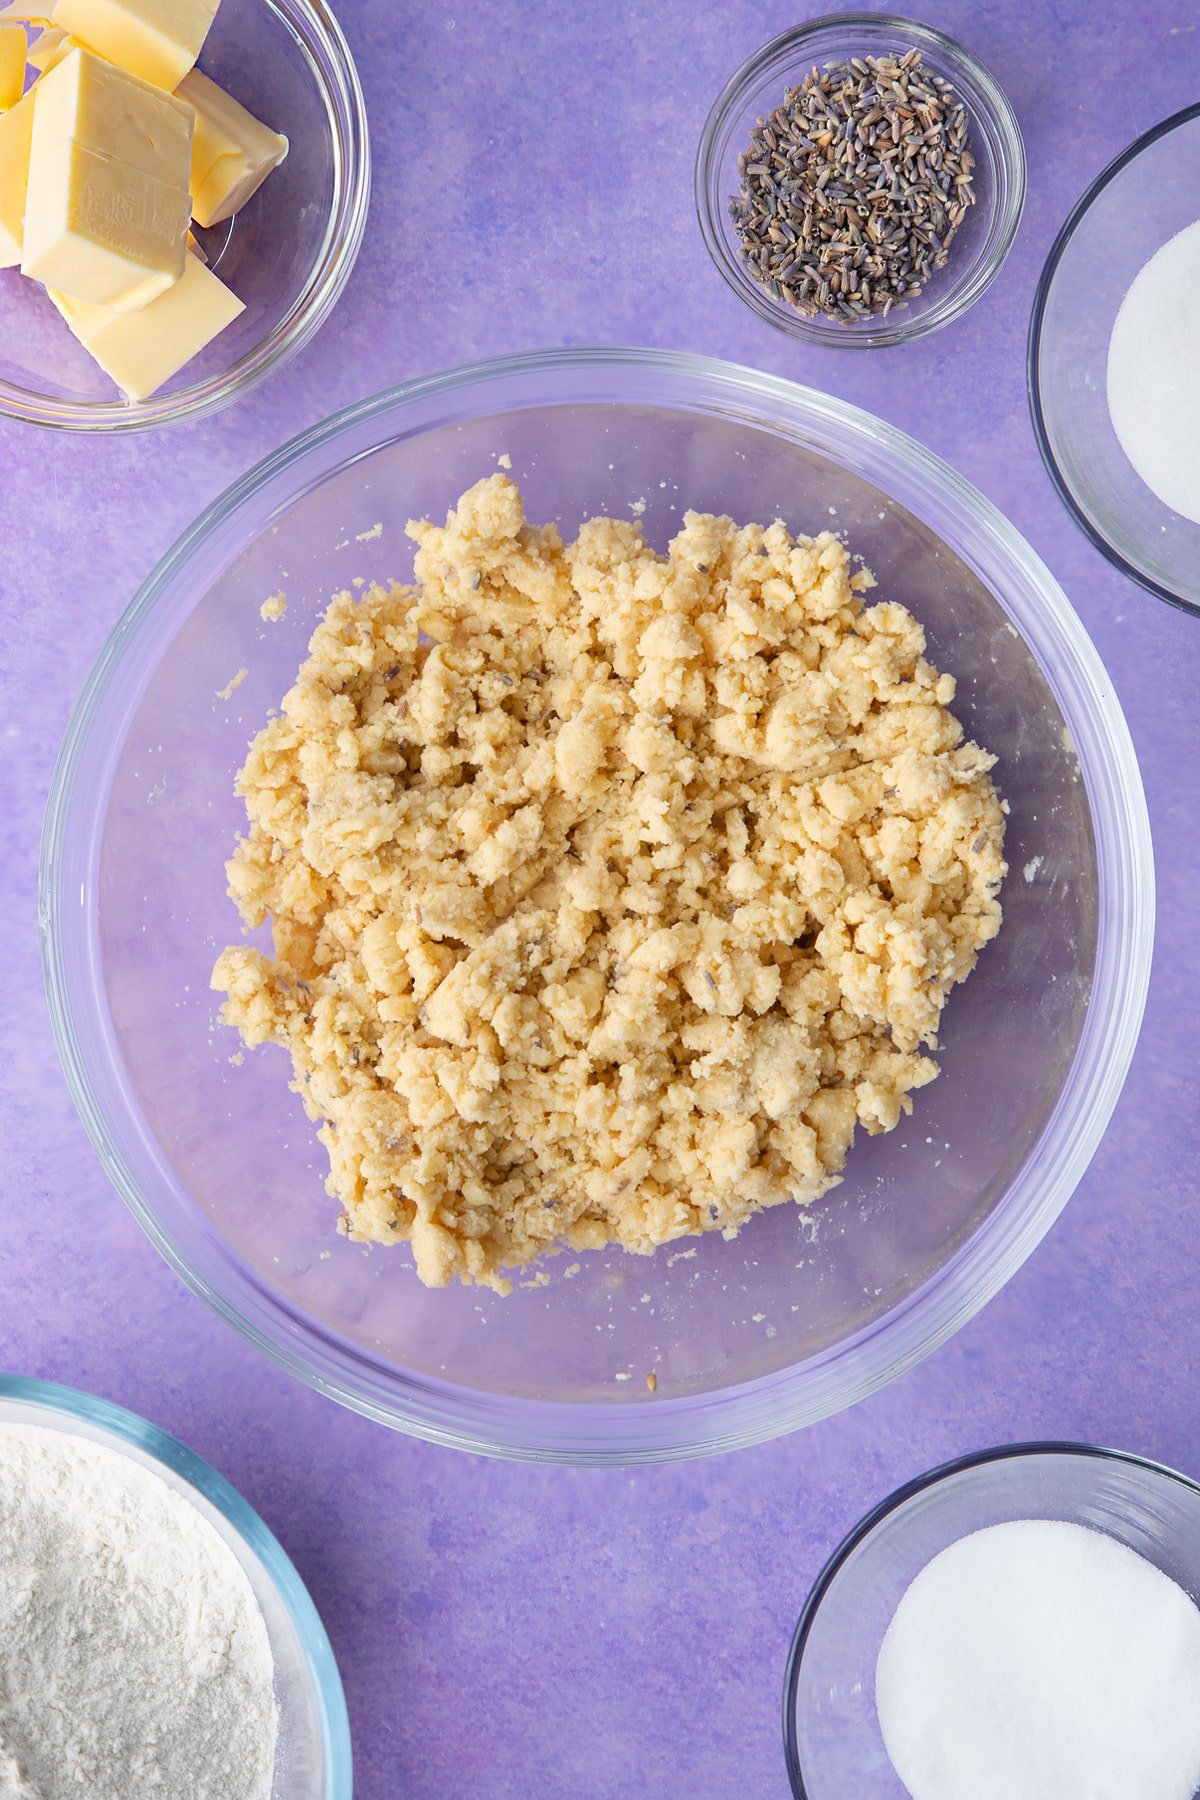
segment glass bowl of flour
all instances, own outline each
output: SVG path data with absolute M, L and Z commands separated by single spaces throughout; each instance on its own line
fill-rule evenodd
M 45 1800 L 86 1792 L 94 1800 L 135 1800 L 163 1794 L 223 1800 L 351 1800 L 351 1752 L 345 1703 L 332 1649 L 309 1595 L 284 1551 L 248 1503 L 200 1457 L 144 1420 L 111 1403 L 56 1384 L 0 1375 L 0 1793 Z
M 1194 105 L 1160 123 L 1131 145 L 1096 179 L 1071 212 L 1050 253 L 1033 304 L 1028 351 L 1028 383 L 1034 428 L 1046 467 L 1066 507 L 1093 543 L 1123 572 L 1169 604 L 1200 615 L 1200 337 L 1195 328 L 1194 296 L 1200 277 L 1200 196 L 1195 177 L 1200 158 L 1200 105 Z
M 1200 1780 L 1200 1484 L 1134 1455 L 1076 1444 L 1031 1443 L 984 1451 L 934 1470 L 895 1492 L 855 1527 L 820 1574 L 796 1628 L 785 1677 L 783 1717 L 786 1761 L 796 1800 L 842 1800 L 850 1794 L 885 1800 L 1036 1800 L 1051 1793 L 1059 1800 L 1194 1800 Z

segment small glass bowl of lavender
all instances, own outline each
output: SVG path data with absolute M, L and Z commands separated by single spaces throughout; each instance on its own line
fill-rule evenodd
M 937 330 L 965 312 L 994 280 L 1016 235 L 1026 190 L 1025 155 L 1016 116 L 1000 85 L 976 58 L 944 34 L 914 21 L 869 12 L 823 16 L 776 38 L 741 66 L 715 102 L 701 136 L 695 171 L 696 205 L 706 246 L 727 283 L 762 319 L 804 342 L 838 348 L 868 349 L 897 344 Z

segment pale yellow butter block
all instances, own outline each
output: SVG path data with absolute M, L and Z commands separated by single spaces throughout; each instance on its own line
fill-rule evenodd
M 10 110 L 19 102 L 23 94 L 27 47 L 27 39 L 24 27 L 20 24 L 0 23 L 0 111 Z
M 183 274 L 191 206 L 187 189 L 193 113 L 190 107 L 84 50 L 77 49 L 36 83 L 21 272 L 83 300 L 133 311 L 147 304 Z
M 244 311 L 243 303 L 195 257 L 189 255 L 183 278 L 135 316 L 123 315 L 106 308 L 86 305 L 54 291 L 49 295 L 81 343 L 130 400 L 138 401 L 150 397 Z
M 43 29 L 28 47 L 27 61 L 43 75 L 51 70 L 77 47 L 76 41 L 60 28 L 51 26 Z
M 268 175 L 284 161 L 289 149 L 287 138 L 266 126 L 243 105 L 198 70 L 193 70 L 180 85 L 178 96 L 192 105 L 196 115 L 190 178 L 195 222 L 206 227 L 222 222 L 244 207 Z
M 190 181 L 195 221 L 204 228 L 228 219 L 248 202 L 268 175 L 285 159 L 289 148 L 287 138 L 271 130 L 228 93 L 199 70 L 193 69 L 178 86 L 178 97 L 194 107 L 195 122 Z
M 0 7 L 0 23 L 13 23 L 46 28 L 51 22 L 48 7 L 30 7 L 19 0 L 11 0 L 10 4 Z
M 23 227 L 34 108 L 34 94 L 32 90 L 16 106 L 0 115 L 0 268 L 20 264 L 23 248 Z
M 134 167 L 172 187 L 187 189 L 191 167 L 194 114 L 191 105 L 77 45 L 39 81 L 33 152 L 35 161 L 43 147 L 69 138 L 86 149 Z
M 52 20 L 94 51 L 136 75 L 164 89 L 173 91 L 195 63 L 216 14 L 219 0 L 56 0 Z
M 84 329 L 88 315 L 103 313 L 111 316 L 111 309 L 92 307 L 89 303 L 76 301 L 72 297 L 52 288 L 46 288 L 45 292 L 58 311 L 82 342 Z M 77 323 L 81 329 L 76 330 Z
M 21 268 L 26 275 L 92 303 L 134 310 L 180 279 L 186 259 L 186 236 L 190 217 L 188 196 L 140 170 L 97 154 L 69 141 L 47 157 L 37 160 L 35 111 Z

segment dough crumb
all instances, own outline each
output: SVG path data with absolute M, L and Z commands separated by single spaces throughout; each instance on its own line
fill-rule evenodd
M 242 666 L 230 680 L 225 687 L 216 691 L 216 698 L 227 702 L 248 676 L 248 668 Z
M 511 456 L 507 453 L 501 453 L 496 459 L 498 468 L 507 471 L 512 470 L 512 463 Z
M 280 620 L 285 616 L 287 605 L 286 593 L 281 591 L 266 599 L 260 608 L 260 617 L 267 622 L 275 622 Z
M 366 543 L 374 541 L 381 537 L 384 529 L 382 522 L 378 522 L 370 528 L 356 535 L 355 541 L 359 543 Z
M 657 1376 L 653 1371 L 646 1374 L 646 1385 L 648 1390 L 653 1394 L 657 1389 Z
M 413 522 L 415 583 L 334 595 L 278 715 L 257 734 L 237 783 L 250 823 L 228 866 L 230 891 L 248 927 L 273 926 L 273 956 L 240 943 L 221 954 L 211 978 L 246 1045 L 283 1044 L 329 1160 L 341 1232 L 360 1243 L 410 1243 L 420 1279 L 511 1289 L 511 1274 L 549 1251 L 619 1247 L 640 1254 L 707 1231 L 731 1237 L 762 1207 L 815 1201 L 838 1182 L 856 1131 L 890 1132 L 938 1070 L 932 1056 L 943 1003 L 999 928 L 1004 822 L 986 751 L 966 740 L 950 709 L 955 681 L 928 663 L 920 624 L 898 601 L 866 602 L 873 581 L 838 540 L 687 511 L 665 556 L 649 547 L 636 520 L 591 519 L 568 544 L 555 527 L 529 524 L 515 483 L 496 473 L 466 492 L 443 524 Z

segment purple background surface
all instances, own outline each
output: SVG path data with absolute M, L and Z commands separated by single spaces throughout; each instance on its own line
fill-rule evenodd
M 612 0 L 531 6 L 524 0 L 343 0 L 341 13 L 366 86 L 377 162 L 373 212 L 361 261 L 340 308 L 313 347 L 238 409 L 202 426 L 118 441 L 83 441 L 0 425 L 0 911 L 4 988 L 0 1020 L 0 1362 L 12 1371 L 70 1382 L 122 1402 L 187 1440 L 245 1492 L 295 1559 L 325 1617 L 348 1692 L 361 1800 L 414 1795 L 783 1795 L 777 1699 L 790 1629 L 810 1581 L 846 1527 L 895 1484 L 939 1460 L 992 1442 L 1049 1434 L 1114 1443 L 1200 1473 L 1200 1239 L 1194 1216 L 1199 1161 L 1200 625 L 1147 597 L 1108 568 L 1063 514 L 1037 458 L 1026 410 L 1023 347 L 1034 283 L 1054 233 L 1083 186 L 1135 135 L 1198 96 L 1200 23 L 1193 0 L 1033 0 L 1027 5 L 940 0 L 924 15 L 974 48 L 1009 90 L 1027 139 L 1031 192 L 1018 242 L 999 280 L 967 318 L 914 346 L 865 356 L 802 349 L 754 319 L 726 289 L 704 253 L 691 208 L 692 152 L 709 103 L 738 62 L 804 11 L 779 0 Z M 906 428 L 954 463 L 1014 520 L 1062 581 L 1109 665 L 1142 761 L 1158 854 L 1159 936 L 1147 1021 L 1131 1075 L 1103 1146 L 1061 1222 L 1005 1292 L 939 1354 L 851 1413 L 763 1449 L 680 1468 L 602 1473 L 506 1466 L 416 1444 L 349 1414 L 282 1374 L 215 1320 L 161 1263 L 100 1172 L 61 1080 L 43 1004 L 36 938 L 36 862 L 42 810 L 59 737 L 95 652 L 142 579 L 194 514 L 254 460 L 337 406 L 417 373 L 498 351 L 597 340 L 662 345 L 722 355 L 831 390 Z

